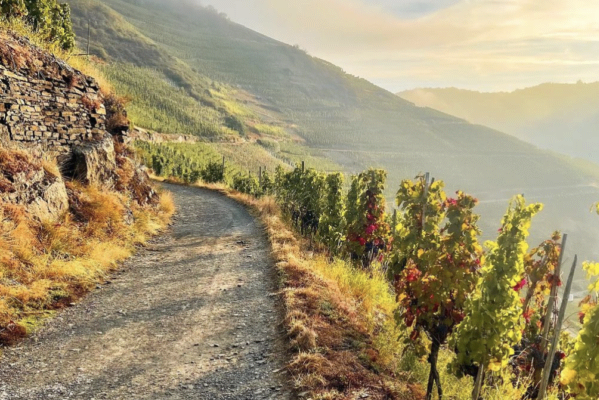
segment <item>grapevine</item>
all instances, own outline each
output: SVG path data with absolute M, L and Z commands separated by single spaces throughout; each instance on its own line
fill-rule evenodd
M 352 179 L 352 186 L 348 195 L 348 204 L 353 205 L 347 209 L 347 243 L 349 253 L 352 259 L 360 262 L 363 267 L 369 267 L 374 260 L 382 261 L 385 251 L 389 250 L 391 245 L 390 228 L 386 221 L 384 192 L 386 177 L 386 171 L 371 169 L 361 173 L 356 177 Z
M 400 309 L 398 314 L 402 322 L 413 329 L 408 341 L 414 343 L 422 354 L 425 350 L 421 333 L 425 333 L 432 344 L 429 353 L 430 372 L 426 398 L 431 399 L 435 382 L 441 399 L 442 390 L 437 364 L 439 350 L 457 325 L 464 319 L 464 307 L 469 294 L 473 291 L 478 278 L 482 255 L 482 248 L 477 241 L 480 231 L 476 225 L 479 217 L 472 212 L 478 201 L 459 191 L 455 199 L 447 199 L 443 189 L 443 182 L 437 181 L 426 189 L 427 182 L 422 178 L 414 182 L 407 180 L 403 181 L 397 195 L 397 202 L 402 213 L 400 221 L 401 227 L 395 240 L 397 256 L 403 260 L 401 270 L 394 270 L 394 284 Z
M 527 248 L 526 240 L 532 217 L 542 209 L 542 204 L 525 205 L 524 197 L 519 195 L 513 199 L 503 219 L 497 242 L 486 242 L 489 251 L 482 268 L 482 275 L 478 283 L 476 293 L 466 304 L 466 317 L 457 329 L 454 340 L 458 350 L 457 361 L 458 366 L 467 366 L 473 363 L 478 367 L 480 377 L 487 371 L 497 371 L 506 366 L 510 357 L 514 352 L 514 348 L 522 339 L 523 322 L 520 297 L 514 288 L 522 281 L 524 274 L 524 258 Z M 477 379 L 473 396 L 477 399 L 483 379 Z
M 590 293 L 581 303 L 581 309 L 580 316 L 582 327 L 576 339 L 574 350 L 567 356 L 565 367 L 561 375 L 561 383 L 567 386 L 568 391 L 578 400 L 594 400 L 599 399 L 599 303 L 596 298 L 599 293 L 599 263 L 593 263 L 587 262 L 582 266 L 587 273 L 587 279 L 592 280 L 588 288 Z
M 343 175 L 338 173 L 327 175 L 326 182 L 326 196 L 325 203 L 319 223 L 319 236 L 321 240 L 327 247 L 332 254 L 337 254 L 343 239 L 345 226 L 344 209 Z

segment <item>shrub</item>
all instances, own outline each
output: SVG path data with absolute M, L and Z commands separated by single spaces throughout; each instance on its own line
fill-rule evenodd
M 255 195 L 259 193 L 259 187 L 258 180 L 254 177 L 250 175 L 245 176 L 243 175 L 236 175 L 233 179 L 233 188 L 238 191 L 242 193 L 248 194 Z
M 202 180 L 207 183 L 213 183 L 222 182 L 224 179 L 224 171 L 223 164 L 219 162 L 211 161 L 201 170 L 200 175 Z
M 33 29 L 39 32 L 50 42 L 56 42 L 64 50 L 71 51 L 75 46 L 75 36 L 72 25 L 70 6 L 67 4 L 61 4 L 54 0 L 0 0 L 0 8 L 3 17 L 8 19 L 17 18 L 23 18 L 32 25 Z

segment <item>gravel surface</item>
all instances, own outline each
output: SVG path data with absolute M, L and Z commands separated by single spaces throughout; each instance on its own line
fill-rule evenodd
M 118 273 L 75 306 L 61 312 L 38 332 L 18 346 L 4 349 L 0 361 L 0 400 L 25 399 L 227 399 L 253 400 L 293 398 L 284 368 L 286 355 L 281 321 L 283 317 L 276 292 L 276 276 L 270 259 L 267 240 L 261 228 L 243 206 L 217 193 L 202 189 L 171 185 L 165 185 L 174 195 L 178 211 L 171 231 L 155 240 L 126 263 Z

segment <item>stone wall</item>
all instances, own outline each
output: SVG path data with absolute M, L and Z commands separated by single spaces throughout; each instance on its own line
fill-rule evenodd
M 0 61 L 0 141 L 8 139 L 14 141 L 44 144 L 53 147 L 68 147 L 104 137 L 106 131 L 106 110 L 97 84 L 93 78 L 84 75 L 52 56 L 35 48 L 23 39 L 11 37 L 0 37 Z
M 128 133 L 129 122 L 126 118 L 126 111 L 113 99 L 110 107 L 115 117 L 112 133 L 107 131 L 107 117 L 105 101 L 95 80 L 82 74 L 54 56 L 32 45 L 28 40 L 0 30 L 0 210 L 4 203 L 22 205 L 36 219 L 43 221 L 57 221 L 69 208 L 69 193 L 64 182 L 71 180 L 101 186 L 104 190 L 124 192 L 140 205 L 155 204 L 157 195 L 149 184 L 147 173 L 120 144 L 115 147 L 115 142 L 124 142 Z M 8 165 L 19 165 L 16 169 Z
M 172 142 L 181 143 L 194 143 L 198 142 L 198 137 L 196 136 L 180 134 L 164 134 L 146 130 L 138 127 L 135 127 L 123 135 L 126 144 L 127 143 L 138 141 L 143 141 L 155 144 Z

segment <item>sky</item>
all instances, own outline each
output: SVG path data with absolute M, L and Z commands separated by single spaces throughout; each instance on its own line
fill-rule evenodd
M 203 5 L 211 5 L 228 15 L 232 20 L 273 38 L 291 44 L 297 44 L 310 54 L 337 64 L 349 73 L 365 78 L 393 92 L 421 87 L 456 87 L 484 91 L 508 91 L 547 82 L 599 81 L 599 1 L 593 0 L 200 0 Z

